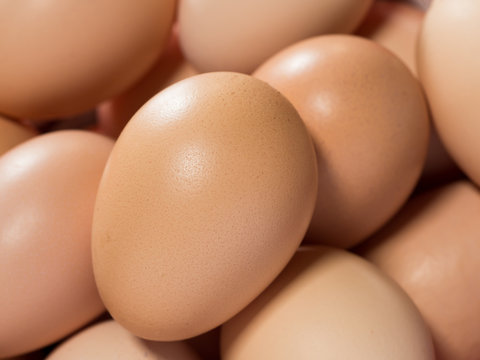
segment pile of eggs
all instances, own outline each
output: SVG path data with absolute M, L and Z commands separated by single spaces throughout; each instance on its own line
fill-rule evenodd
M 59 1 L 0 1 L 0 359 L 47 360 L 113 359 L 244 360 L 267 359 L 480 360 L 480 72 L 480 4 L 477 0 L 389 1 L 357 0 L 177 0 L 67 0 Z

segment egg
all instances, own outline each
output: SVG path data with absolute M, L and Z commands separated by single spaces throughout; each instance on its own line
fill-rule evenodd
M 54 133 L 38 136 L 19 145 L 0 157 L 0 282 L 2 290 L 0 294 L 0 358 L 9 357 L 34 350 L 54 342 L 83 326 L 105 310 L 98 293 L 94 281 L 90 249 L 92 219 L 97 188 L 106 162 L 113 145 L 113 141 L 98 135 L 81 131 L 60 131 Z
M 314 149 L 307 131 L 296 110 L 282 95 L 265 83 L 248 75 L 222 72 L 197 75 L 176 83 L 149 100 L 130 120 L 117 141 L 102 178 L 95 207 L 92 246 L 95 279 L 102 299 L 115 320 L 137 336 L 150 340 L 171 341 L 196 336 L 216 327 L 237 313 L 266 288 L 293 255 L 302 240 L 311 218 L 317 191 L 317 175 Z
M 426 156 L 429 133 L 429 123 L 427 109 L 420 85 L 405 65 L 389 51 L 369 40 L 349 35 L 326 35 L 305 40 L 285 49 L 265 62 L 253 75 L 267 82 L 286 96 L 297 109 L 313 138 L 317 153 L 319 185 L 315 211 L 307 236 L 309 242 L 347 248 L 359 243 L 379 228 L 395 214 L 411 193 L 419 178 Z
M 419 195 L 410 201 L 392 221 L 357 251 L 366 257 L 399 283 L 417 305 L 432 331 L 437 352 L 437 358 L 443 360 L 475 360 L 480 358 L 480 290 L 478 283 L 480 268 L 480 244 L 478 240 L 480 231 L 480 191 L 472 184 L 466 181 L 458 181 Z
M 35 132 L 31 129 L 27 127 L 10 120 L 0 115 L 0 156 L 15 146 L 35 136 Z
M 98 131 L 113 138 L 117 138 L 126 124 L 138 109 L 153 96 L 160 91 L 176 82 L 199 73 L 184 57 L 179 47 L 178 40 L 178 31 L 176 28 L 165 51 L 155 65 L 140 81 L 123 93 L 116 97 L 108 100 L 100 105 L 97 110 L 98 124 Z
M 110 320 L 92 326 L 78 333 L 58 346 L 46 359 L 49 360 L 103 360 L 111 359 L 120 360 L 140 360 L 144 359 L 165 360 L 200 360 L 189 346 L 181 342 L 153 342 L 140 339 L 134 336 L 114 321 Z
M 233 0 L 182 0 L 179 5 L 180 40 L 182 48 L 187 58 L 199 71 L 234 71 L 250 73 L 269 57 L 289 45 L 306 38 L 320 34 L 352 32 L 359 24 L 374 0 L 289 0 L 285 1 L 267 0 L 258 1 L 254 0 L 237 1 Z
M 416 61 L 417 47 L 417 40 L 424 17 L 424 12 L 418 7 L 405 3 L 389 1 L 377 1 L 371 8 L 369 13 L 360 27 L 357 31 L 358 35 L 366 37 L 380 44 L 390 50 L 402 60 L 408 67 L 414 75 L 417 75 Z M 427 155 L 422 173 L 419 181 L 421 188 L 428 188 L 463 176 L 439 139 L 434 126 L 432 127 Z
M 433 348 L 430 334 L 415 306 L 405 293 L 390 279 L 364 260 L 343 250 L 319 246 L 300 249 L 285 269 L 272 285 L 239 314 L 222 326 L 221 338 L 222 356 L 223 360 L 288 359 L 345 359 L 368 360 L 434 360 Z
M 12 117 L 29 118 L 37 122 L 47 119 L 74 115 L 89 110 L 99 103 L 125 90 L 146 73 L 159 56 L 168 37 L 175 10 L 175 0 L 141 0 L 133 2 L 128 0 L 108 0 L 88 1 L 66 0 L 41 2 L 29 0 L 17 2 L 5 1 L 0 2 L 0 54 L 2 54 L 0 70 L 0 112 Z
M 478 38 L 480 31 L 480 3 L 475 0 L 444 0 L 433 2 L 426 15 L 419 38 L 418 49 L 418 66 L 420 77 L 428 98 L 436 128 L 442 141 L 452 158 L 473 182 L 480 186 L 480 164 L 478 160 L 478 156 L 480 149 L 480 126 L 478 120 L 480 116 L 480 111 L 478 107 L 478 94 L 480 90 L 480 73 L 477 68 L 480 61 L 480 45 Z

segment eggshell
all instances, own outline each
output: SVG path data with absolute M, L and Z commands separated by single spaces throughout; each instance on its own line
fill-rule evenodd
M 189 346 L 181 342 L 153 342 L 140 339 L 134 336 L 114 321 L 112 320 L 94 325 L 77 334 L 66 341 L 56 348 L 47 358 L 47 360 L 106 360 L 110 359 L 121 360 L 140 360 L 144 359 L 165 360 L 199 360 L 198 356 L 191 350 Z
M 14 122 L 5 118 L 0 115 L 0 156 L 15 146 L 35 136 L 35 132 L 27 127 Z
M 358 35 L 366 37 L 380 44 L 390 50 L 402 60 L 409 68 L 413 74 L 417 74 L 416 64 L 417 40 L 423 20 L 424 12 L 419 7 L 405 3 L 389 1 L 377 1 L 371 8 L 363 23 L 357 31 Z M 427 155 L 424 168 L 419 182 L 423 188 L 429 187 L 445 182 L 459 178 L 461 173 L 455 164 L 439 139 L 435 129 L 432 127 Z
M 377 265 L 399 283 L 417 305 L 432 331 L 437 351 L 437 360 L 476 360 L 480 358 L 480 289 L 478 285 L 480 270 L 480 245 L 479 241 L 480 227 L 480 191 L 469 182 L 459 181 L 420 195 L 411 200 L 393 220 L 375 236 L 359 249 L 359 253 Z
M 192 77 L 176 83 L 153 98 L 137 112 L 119 137 L 103 176 L 98 194 L 94 216 L 92 250 L 95 277 L 101 296 L 112 317 L 136 335 L 147 339 L 167 341 L 192 337 L 216 327 L 238 312 L 266 288 L 293 255 L 304 235 L 313 212 L 317 183 L 314 149 L 306 129 L 295 109 L 282 95 L 263 82 L 249 76 L 235 73 L 209 73 Z
M 97 112 L 100 132 L 111 137 L 117 138 L 126 124 L 138 109 L 148 101 L 153 96 L 160 91 L 176 82 L 197 74 L 198 73 L 184 57 L 179 47 L 177 30 L 171 37 L 168 47 L 154 67 L 139 81 L 125 92 L 114 98 L 103 103 L 98 107 Z
M 107 0 L 87 1 L 69 0 L 37 2 L 39 1 L 1 1 L 0 6 L 0 54 L 2 54 L 0 72 L 0 112 L 15 117 L 21 117 L 39 120 L 73 115 L 93 108 L 96 104 L 125 90 L 141 77 L 154 63 L 160 54 L 168 37 L 175 9 L 175 0 Z
M 186 56 L 196 68 L 202 71 L 235 71 L 250 73 L 269 57 L 289 45 L 306 38 L 320 34 L 352 32 L 359 24 L 374 0 L 288 0 L 284 1 L 270 0 L 245 0 L 241 1 L 231 0 L 182 0 L 179 5 L 180 40 Z
M 452 157 L 463 171 L 478 185 L 480 184 L 480 163 L 477 158 L 480 151 L 480 124 L 478 120 L 480 116 L 480 110 L 478 106 L 478 95 L 480 91 L 480 43 L 477 38 L 480 33 L 480 3 L 475 0 L 443 0 L 433 2 L 426 15 L 419 38 L 418 51 L 418 66 L 420 77 L 429 100 L 434 121 L 440 137 L 445 146 Z
M 422 91 L 417 81 L 403 63 L 391 53 L 372 41 L 351 35 L 326 35 L 302 41 L 276 54 L 255 71 L 254 76 L 266 81 L 285 95 L 298 110 L 313 138 L 317 150 L 319 186 L 316 208 L 307 237 L 308 241 L 347 248 L 358 243 L 370 235 L 387 221 L 401 206 L 413 190 L 423 167 L 427 150 L 429 131 L 428 114 Z
M 366 261 L 343 250 L 323 247 L 314 247 L 299 250 L 287 267 L 268 289 L 244 310 L 223 326 L 221 336 L 222 360 L 286 359 L 345 359 L 368 360 L 434 360 L 434 355 L 430 334 L 415 306 L 402 290 L 388 278 Z
M 62 131 L 38 136 L 12 149 L 0 158 L 0 286 L 0 358 L 16 355 L 34 350 L 56 341 L 82 326 L 105 310 L 94 283 L 90 251 L 91 226 L 96 192 L 105 163 L 113 145 L 111 140 L 91 133 L 78 131 Z

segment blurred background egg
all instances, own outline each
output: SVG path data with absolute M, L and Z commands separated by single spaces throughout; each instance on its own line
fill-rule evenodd
M 429 101 L 434 122 L 440 138 L 451 156 L 459 166 L 473 182 L 480 186 L 480 164 L 479 160 L 480 148 L 480 110 L 478 104 L 480 89 L 480 73 L 479 69 L 480 59 L 480 2 L 476 0 L 444 0 L 433 2 L 426 15 L 423 23 L 418 45 L 418 69 L 422 83 Z
M 84 325 L 104 311 L 104 307 L 98 295 L 93 276 L 90 247 L 92 219 L 97 188 L 106 162 L 113 145 L 112 141 L 102 136 L 82 131 L 61 131 L 38 136 L 16 147 L 0 157 L 0 306 L 0 358 L 11 356 L 35 350 L 58 340 Z
M 250 73 L 269 57 L 289 45 L 306 38 L 320 34 L 352 32 L 359 24 L 374 0 L 288 0 L 284 1 L 270 0 L 257 1 L 253 0 L 182 0 L 179 5 L 180 42 L 186 57 L 199 71 L 234 71 Z
M 61 344 L 47 357 L 47 360 L 125 360 L 141 360 L 145 359 L 160 360 L 198 360 L 200 359 L 186 343 L 178 342 L 153 342 L 144 340 L 137 338 L 114 321 L 110 320 L 92 326 L 78 333 Z
M 89 1 L 67 0 L 41 2 L 29 0 L 19 2 L 6 1 L 0 2 L 0 51 L 1 56 L 0 77 L 0 112 L 12 117 L 27 118 L 37 121 L 58 117 L 69 116 L 89 110 L 99 103 L 125 90 L 146 73 L 158 58 L 168 38 L 175 9 L 176 0 L 107 0 Z
M 272 285 L 239 314 L 222 326 L 221 340 L 222 360 L 257 360 L 269 359 L 284 360 L 299 359 L 306 360 L 313 359 L 400 360 L 434 360 L 433 348 L 430 334 L 415 306 L 405 293 L 390 279 L 366 261 L 346 251 L 318 246 L 300 249 Z
M 266 61 L 253 75 L 267 82 L 286 96 L 296 108 L 312 135 L 317 153 L 319 184 L 315 210 L 306 241 L 347 248 L 359 243 L 383 225 L 404 203 L 416 185 L 424 164 L 428 144 L 429 130 L 427 107 L 419 84 L 405 65 L 389 51 L 369 40 L 352 35 L 325 35 L 302 41 L 287 48 Z
M 272 282 L 296 251 L 306 231 L 313 212 L 317 188 L 317 173 L 314 149 L 306 128 L 293 106 L 277 91 L 267 84 L 248 75 L 221 72 L 197 75 L 176 83 L 149 100 L 131 119 L 117 141 L 101 181 L 95 208 L 92 245 L 95 279 L 102 299 L 115 320 L 137 336 L 152 340 L 171 341 L 195 336 L 215 328 L 241 310 Z
M 480 288 L 478 284 L 480 276 L 480 244 L 479 240 L 480 228 L 480 191 L 472 184 L 466 181 L 459 181 L 424 193 L 412 199 L 393 220 L 377 234 L 358 249 L 360 253 L 399 283 L 415 302 L 432 331 L 437 352 L 437 360 L 480 360 Z

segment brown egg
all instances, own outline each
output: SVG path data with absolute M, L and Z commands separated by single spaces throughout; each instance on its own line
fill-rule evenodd
M 314 149 L 306 129 L 295 109 L 282 95 L 265 83 L 250 76 L 233 73 L 207 73 L 180 81 L 154 97 L 135 114 L 118 139 L 100 184 L 94 218 L 92 247 L 95 278 L 102 298 L 112 317 L 136 335 L 151 340 L 169 341 L 192 337 L 214 328 L 238 312 L 263 291 L 287 263 L 302 240 L 312 216 L 317 188 L 317 181 Z
M 35 132 L 31 129 L 27 127 L 5 118 L 0 115 L 0 156 L 15 146 L 35 136 Z
M 416 65 L 416 56 L 417 38 L 420 30 L 424 15 L 423 11 L 417 7 L 406 3 L 387 1 L 377 1 L 371 8 L 369 13 L 361 26 L 357 31 L 358 35 L 366 37 L 380 44 L 390 50 L 402 60 L 414 74 L 417 74 Z M 461 173 L 447 152 L 439 139 L 434 128 L 432 127 L 427 155 L 424 168 L 420 180 L 421 186 L 424 188 L 460 177 Z
M 369 40 L 348 35 L 327 35 L 306 40 L 289 47 L 268 60 L 253 75 L 266 81 L 285 95 L 298 110 L 313 137 L 317 152 L 319 179 L 319 188 L 316 208 L 307 237 L 308 241 L 347 248 L 359 243 L 386 222 L 401 206 L 414 188 L 424 163 L 428 143 L 429 129 L 427 109 L 419 84 L 402 62 L 382 47 Z
M 392 281 L 363 259 L 343 250 L 323 247 L 313 247 L 299 250 L 287 267 L 268 289 L 245 309 L 222 327 L 221 340 L 223 360 L 246 360 L 267 359 L 284 360 L 299 359 L 306 360 L 313 359 L 400 360 L 434 360 L 433 348 L 430 334 L 415 306 L 403 291 Z
M 111 359 L 120 360 L 140 360 L 144 359 L 163 360 L 199 360 L 199 358 L 187 344 L 180 342 L 153 342 L 144 340 L 137 338 L 126 330 L 113 320 L 97 324 L 86 329 L 67 340 L 55 349 L 46 360 L 107 360 Z
M 179 5 L 180 41 L 187 58 L 201 71 L 235 71 L 250 73 L 266 59 L 290 44 L 315 35 L 333 33 L 347 33 L 353 31 L 362 20 L 374 0 L 289 0 L 285 1 L 269 0 L 218 1 L 212 0 L 182 0 Z
M 176 82 L 199 73 L 185 60 L 179 47 L 177 31 L 175 31 L 166 50 L 160 59 L 152 69 L 138 82 L 132 87 L 125 92 L 118 96 L 101 104 L 98 108 L 97 113 L 99 125 L 99 131 L 104 134 L 112 137 L 117 138 L 126 124 L 138 109 L 153 96 L 160 91 Z
M 441 140 L 452 157 L 463 171 L 478 185 L 480 185 L 480 163 L 477 158 L 480 151 L 480 131 L 478 97 L 480 90 L 480 43 L 477 38 L 480 33 L 480 3 L 476 0 L 444 0 L 433 2 L 426 15 L 419 38 L 418 51 L 418 70 L 430 104 L 433 118 Z
M 480 192 L 476 187 L 465 181 L 460 181 L 420 195 L 411 200 L 395 218 L 375 236 L 359 249 L 359 253 L 377 265 L 399 283 L 417 305 L 432 331 L 437 351 L 437 360 L 480 360 L 480 288 L 478 284 L 480 269 L 480 244 L 479 240 L 480 228 Z
M 416 75 L 416 49 L 417 37 L 422 23 L 424 12 L 417 7 L 404 3 L 388 1 L 376 1 L 365 18 L 361 26 L 357 29 L 356 34 L 370 39 L 382 45 L 391 51 L 401 59 L 409 68 Z
M 90 243 L 92 219 L 95 197 L 100 178 L 113 144 L 111 140 L 91 133 L 79 131 L 61 131 L 35 137 L 4 154 L 0 159 L 0 283 L 2 288 L 0 298 L 0 358 L 11 356 L 34 350 L 58 340 L 87 323 L 105 310 L 95 287 L 91 262 Z
M 129 0 L 106 0 L 88 1 L 68 0 L 39 2 L 31 1 L 1 1 L 0 6 L 0 51 L 1 56 L 0 77 L 0 113 L 38 120 L 74 115 L 91 109 L 98 103 L 124 91 L 142 76 L 154 63 L 160 54 L 168 37 L 175 9 L 175 0 L 141 0 L 133 2 Z

